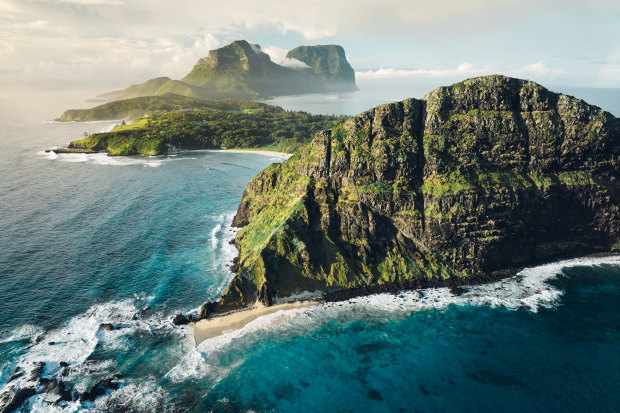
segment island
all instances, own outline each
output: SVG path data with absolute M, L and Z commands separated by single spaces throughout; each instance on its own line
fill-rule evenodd
M 546 261 L 620 249 L 620 120 L 609 113 L 576 98 L 552 92 L 530 81 L 496 75 L 470 79 L 434 90 L 421 99 L 409 99 L 376 107 L 320 133 L 287 161 L 269 166 L 248 183 L 232 225 L 241 228 L 234 241 L 239 253 L 232 268 L 234 277 L 220 299 L 202 306 L 200 319 L 256 306 L 267 306 L 294 299 L 307 291 L 331 300 L 384 291 L 439 286 L 455 287 L 511 276 L 522 267 Z
M 160 77 L 117 91 L 105 93 L 98 97 L 111 101 L 146 96 L 159 96 L 171 93 L 188 97 L 208 99 L 262 99 L 274 96 L 310 93 L 353 91 L 357 90 L 354 71 L 348 62 L 343 47 L 336 45 L 301 46 L 290 51 L 282 65 L 272 62 L 270 56 L 263 52 L 259 45 L 239 39 L 224 47 L 210 51 L 207 57 L 201 58 L 187 75 L 182 80 L 174 80 L 167 77 Z
M 279 107 L 251 101 L 237 100 L 209 101 L 195 100 L 198 107 L 169 111 L 156 111 L 129 124 L 120 124 L 109 132 L 97 133 L 73 141 L 65 148 L 50 149 L 57 153 L 83 153 L 106 152 L 109 156 L 130 155 L 163 155 L 184 150 L 213 149 L 264 149 L 281 152 L 292 153 L 308 143 L 318 131 L 335 126 L 349 117 L 343 116 L 315 115 L 298 111 L 287 111 Z M 142 98 L 135 98 L 128 101 L 141 100 L 136 107 L 141 107 Z

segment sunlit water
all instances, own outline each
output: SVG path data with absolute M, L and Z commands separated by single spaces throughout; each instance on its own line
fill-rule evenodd
M 39 362 L 46 362 L 43 377 L 59 378 L 82 393 L 98 380 L 120 374 L 120 388 L 93 401 L 55 403 L 53 395 L 41 394 L 27 399 L 29 410 L 226 411 L 561 411 L 613 411 L 620 403 L 617 381 L 620 368 L 620 260 L 616 258 L 574 260 L 528 269 L 510 280 L 470 289 L 458 297 L 443 289 L 377 296 L 273 314 L 254 321 L 245 327 L 195 346 L 191 330 L 172 326 L 171 319 L 178 312 L 190 313 L 207 300 L 216 298 L 231 276 L 227 268 L 236 252 L 228 242 L 234 235 L 230 223 L 247 182 L 269 163 L 284 160 L 281 156 L 198 151 L 169 156 L 112 158 L 102 155 L 53 155 L 42 151 L 86 133 L 109 129 L 114 122 L 60 124 L 41 121 L 54 117 L 39 105 L 25 116 L 4 100 L 0 117 L 0 177 L 0 396 L 27 384 L 28 374 L 7 383 L 16 367 L 31 372 Z M 288 108 L 328 113 L 355 113 L 382 102 L 402 98 L 403 89 L 377 83 L 356 95 L 315 95 L 274 101 Z M 606 90 L 597 104 L 618 115 L 612 91 Z M 114 323 L 115 331 L 100 331 L 99 323 Z M 420 87 L 418 98 L 431 89 Z

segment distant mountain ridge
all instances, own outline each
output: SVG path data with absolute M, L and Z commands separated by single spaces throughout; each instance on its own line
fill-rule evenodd
M 336 45 L 301 46 L 288 52 L 286 60 L 295 59 L 301 64 L 291 67 L 277 64 L 256 44 L 252 44 L 244 40 L 239 40 L 221 48 L 211 50 L 207 57 L 201 58 L 187 75 L 182 80 L 174 80 L 167 77 L 160 77 L 149 80 L 141 84 L 133 85 L 123 90 L 106 93 L 99 96 L 108 100 L 128 99 L 144 96 L 158 96 L 170 93 L 194 98 L 213 99 L 254 99 L 272 96 L 287 95 L 333 91 L 352 91 L 357 90 L 354 71 L 348 62 L 343 47 Z

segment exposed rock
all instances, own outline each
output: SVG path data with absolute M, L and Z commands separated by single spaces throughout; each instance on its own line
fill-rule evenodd
M 27 399 L 31 397 L 36 394 L 36 390 L 30 386 L 26 388 L 21 388 L 17 390 L 13 393 L 9 392 L 4 392 L 0 398 L 0 413 L 9 413 L 21 407 Z
M 80 401 L 93 401 L 97 398 L 105 394 L 109 390 L 116 390 L 121 386 L 116 380 L 122 376 L 118 375 L 114 375 L 112 378 L 102 379 L 97 382 L 90 390 L 83 393 L 79 396 Z
M 355 83 L 355 73 L 346 58 L 344 49 L 338 45 L 318 45 L 316 46 L 300 46 L 288 52 L 286 56 L 287 59 L 295 59 L 307 65 L 317 77 L 342 90 L 357 90 Z
M 198 317 L 199 319 L 203 319 L 207 318 L 216 310 L 217 306 L 217 302 L 207 302 L 202 306 L 201 311 Z
M 48 395 L 57 396 L 57 401 L 71 401 L 73 396 L 71 389 L 66 387 L 65 383 L 61 380 L 52 379 L 48 379 L 42 378 L 40 382 L 40 386 L 37 393 L 47 393 Z
M 180 325 L 185 325 L 189 323 L 189 321 L 185 316 L 181 314 L 178 314 L 173 318 L 172 323 L 177 326 Z
M 24 370 L 18 366 L 14 369 L 13 373 L 9 379 L 8 378 L 7 384 L 20 377 L 25 373 L 25 370 Z
M 228 311 L 253 305 L 258 300 L 269 305 L 275 297 L 286 297 L 305 291 L 323 291 L 329 294 L 371 293 L 394 286 L 410 288 L 444 285 L 450 287 L 505 277 L 521 267 L 543 261 L 611 250 L 620 238 L 620 121 L 609 113 L 573 97 L 553 93 L 535 83 L 502 76 L 489 76 L 468 80 L 432 91 L 422 100 L 410 99 L 374 108 L 348 120 L 340 127 L 318 133 L 313 142 L 286 162 L 268 167 L 248 184 L 233 223 L 242 228 L 235 239 L 239 254 L 235 276 L 217 306 L 206 313 Z
M 110 323 L 102 323 L 99 325 L 99 329 L 105 331 L 113 331 L 114 329 L 114 325 Z

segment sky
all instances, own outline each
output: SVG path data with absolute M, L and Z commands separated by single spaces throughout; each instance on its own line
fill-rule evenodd
M 196 61 L 210 50 L 240 39 L 257 43 L 278 63 L 290 49 L 299 45 L 342 44 L 358 79 L 386 78 L 452 80 L 497 73 L 530 79 L 546 85 L 568 85 L 576 87 L 620 87 L 620 0 L 492 0 L 317 0 L 227 0 L 223 1 L 203 0 L 0 0 L 0 87 L 79 87 L 122 88 L 160 75 L 178 79 L 189 72 Z

